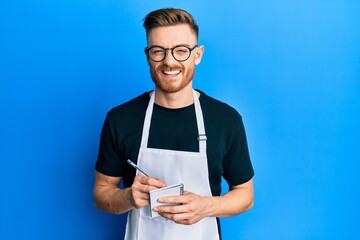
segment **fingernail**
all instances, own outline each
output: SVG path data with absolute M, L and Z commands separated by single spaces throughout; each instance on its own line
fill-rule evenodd
M 163 202 L 163 198 L 159 198 L 158 201 L 158 202 L 162 203 Z
M 158 210 L 158 208 L 156 206 L 154 209 L 153 207 L 153 211 L 157 212 Z

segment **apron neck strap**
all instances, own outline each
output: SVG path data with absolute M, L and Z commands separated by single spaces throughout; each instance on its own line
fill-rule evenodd
M 198 135 L 197 139 L 199 142 L 199 152 L 202 153 L 206 153 L 206 142 L 207 138 L 206 138 L 204 122 L 201 108 L 199 99 L 195 90 L 193 90 L 193 94 L 195 111 L 197 123 L 198 131 Z M 141 148 L 147 148 L 149 135 L 150 126 L 153 109 L 155 98 L 155 91 L 153 91 L 150 97 L 150 99 L 146 112 L 143 129 L 141 143 Z
M 193 90 L 194 103 L 196 116 L 198 131 L 198 135 L 197 139 L 199 143 L 199 152 L 202 153 L 206 153 L 206 140 L 207 140 L 206 136 L 204 123 L 203 116 L 201 108 L 199 99 L 195 90 Z

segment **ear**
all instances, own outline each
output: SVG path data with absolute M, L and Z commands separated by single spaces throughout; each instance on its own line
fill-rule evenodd
M 194 58 L 195 65 L 196 65 L 200 64 L 204 51 L 204 47 L 203 45 L 198 47 L 195 50 L 195 60 Z

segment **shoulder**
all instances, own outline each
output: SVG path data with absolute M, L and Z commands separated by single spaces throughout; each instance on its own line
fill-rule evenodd
M 227 121 L 236 122 L 242 121 L 242 117 L 241 116 L 237 110 L 226 103 L 209 96 L 203 92 L 199 90 L 197 90 L 201 93 L 200 97 L 200 101 L 201 105 L 204 115 L 206 115 L 211 118 L 220 119 Z
M 116 121 L 126 118 L 127 119 L 134 117 L 138 117 L 140 115 L 144 115 L 149 101 L 149 92 L 146 92 L 124 103 L 113 108 L 108 112 L 107 117 L 109 120 Z

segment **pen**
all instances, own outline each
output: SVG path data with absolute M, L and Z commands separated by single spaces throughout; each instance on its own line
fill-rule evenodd
M 149 177 L 149 175 L 148 175 L 143 171 L 134 163 L 130 160 L 128 159 L 127 161 L 130 165 L 138 170 L 146 176 Z

